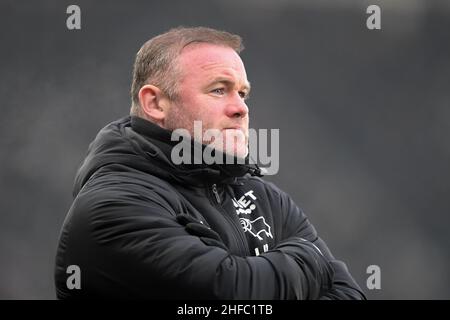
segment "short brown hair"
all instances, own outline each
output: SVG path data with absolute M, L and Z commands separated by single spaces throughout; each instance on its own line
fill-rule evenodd
M 139 115 L 139 99 L 138 94 L 141 87 L 146 84 L 153 84 L 163 91 L 171 100 L 177 100 L 177 84 L 179 73 L 177 69 L 176 61 L 183 48 L 193 43 L 210 43 L 229 47 L 240 53 L 244 48 L 241 37 L 227 32 L 205 27 L 177 27 L 155 37 L 147 41 L 140 49 L 136 55 L 133 72 L 133 77 L 131 89 L 131 99 L 132 101 L 131 114 L 135 115 Z

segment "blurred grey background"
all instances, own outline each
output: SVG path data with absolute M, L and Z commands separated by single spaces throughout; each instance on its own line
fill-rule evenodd
M 251 128 L 280 128 L 280 172 L 269 178 L 290 194 L 305 211 L 335 255 L 346 262 L 351 272 L 371 299 L 450 299 L 450 237 L 450 169 L 450 5 L 448 1 L 412 0 L 370 1 L 302 0 L 124 1 L 40 1 L 2 0 L 0 7 L 0 89 L 1 105 L 0 128 L 0 299 L 54 299 L 53 264 L 60 227 L 71 204 L 71 192 L 74 176 L 90 142 L 102 126 L 128 113 L 131 70 L 135 53 L 146 40 L 175 26 L 209 26 L 240 34 L 247 46 L 242 55 L 253 88 L 250 100 Z M 81 30 L 66 29 L 66 7 L 75 3 L 81 7 Z M 368 30 L 366 8 L 371 4 L 381 5 L 381 30 Z M 366 286 L 368 265 L 378 265 L 381 269 L 381 290 L 369 290 Z

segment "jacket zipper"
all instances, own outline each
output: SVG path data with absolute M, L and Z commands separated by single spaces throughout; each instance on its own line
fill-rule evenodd
M 214 184 L 212 186 L 212 191 L 215 196 L 217 203 L 217 204 L 221 204 L 221 201 L 220 196 L 217 190 L 217 186 L 218 185 Z
M 248 255 L 249 253 L 249 249 L 247 244 L 246 246 L 246 240 L 241 233 L 242 233 L 242 229 L 238 225 L 237 227 L 234 221 L 222 207 L 220 204 L 222 203 L 220 196 L 217 189 L 217 185 L 213 183 L 212 187 L 212 191 L 214 195 L 219 208 L 223 212 L 225 217 L 229 222 L 231 224 L 235 231 L 236 232 L 232 234 L 242 254 L 242 256 Z

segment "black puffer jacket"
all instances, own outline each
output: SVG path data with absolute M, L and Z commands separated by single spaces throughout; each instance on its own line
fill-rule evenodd
M 58 298 L 97 298 L 220 299 L 363 299 L 364 295 L 349 273 L 344 263 L 335 260 L 306 217 L 289 196 L 274 185 L 258 177 L 258 168 L 250 165 L 174 165 L 170 160 L 170 152 L 175 142 L 170 141 L 170 132 L 140 118 L 125 117 L 103 128 L 89 147 L 87 156 L 77 174 L 74 191 L 74 201 L 63 224 L 56 258 L 55 279 Z M 81 289 L 67 287 L 68 269 L 72 264 L 80 268 Z

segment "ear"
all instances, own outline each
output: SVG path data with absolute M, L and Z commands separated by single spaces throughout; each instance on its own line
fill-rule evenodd
M 163 127 L 166 117 L 166 115 L 170 106 L 170 102 L 163 92 L 156 86 L 147 84 L 141 87 L 138 95 L 142 113 L 147 118 L 153 122 Z

